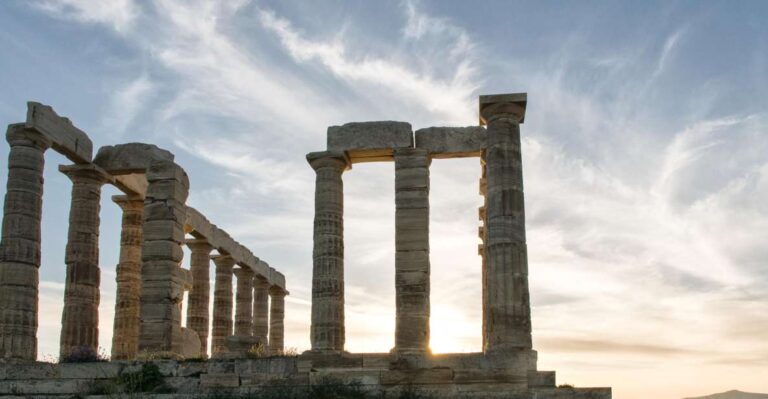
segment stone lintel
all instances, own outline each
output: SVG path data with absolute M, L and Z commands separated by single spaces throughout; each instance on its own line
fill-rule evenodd
M 479 96 L 479 105 L 480 125 L 485 125 L 489 116 L 498 113 L 508 113 L 514 115 L 519 119 L 519 123 L 524 123 L 525 114 L 527 102 L 527 93 L 512 93 L 506 94 L 483 95 Z
M 84 174 L 91 175 L 95 176 L 99 178 L 105 183 L 114 184 L 115 180 L 113 176 L 105 171 L 105 170 L 94 164 L 90 163 L 86 164 L 64 165 L 59 165 L 59 171 L 64 174 L 71 177 L 80 174 Z
M 73 162 L 80 164 L 91 162 L 92 158 L 93 144 L 87 134 L 74 126 L 68 118 L 62 117 L 55 112 L 52 107 L 36 102 L 31 101 L 26 104 L 28 108 L 25 126 L 41 133 L 51 140 L 53 148 L 64 155 Z
M 153 161 L 174 161 L 174 156 L 171 152 L 162 149 L 154 145 L 142 143 L 127 143 L 111 146 L 104 146 L 99 149 L 93 161 L 96 164 L 100 166 L 114 175 L 121 175 L 139 173 L 145 173 Z
M 113 175 L 115 180 L 113 184 L 122 191 L 127 194 L 137 196 L 143 199 L 145 197 L 148 185 L 148 182 L 144 173 L 133 173 L 135 174 Z
M 386 121 L 374 121 L 372 122 L 354 122 L 345 124 L 341 126 L 330 126 L 327 131 L 327 150 L 332 151 L 346 151 L 352 163 L 380 161 L 391 161 L 393 148 L 412 148 L 414 140 L 411 126 L 408 122 Z
M 486 149 L 487 137 L 486 131 L 483 127 L 477 126 L 471 126 L 467 127 L 431 127 L 417 130 L 414 134 L 415 138 L 415 147 L 428 150 L 432 158 L 440 159 L 447 158 L 472 157 L 479 157 L 483 149 Z

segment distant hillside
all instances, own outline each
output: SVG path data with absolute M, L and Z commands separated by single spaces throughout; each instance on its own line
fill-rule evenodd
M 752 393 L 743 392 L 735 390 L 726 392 L 715 394 L 707 396 L 686 398 L 684 399 L 768 399 L 768 394 Z

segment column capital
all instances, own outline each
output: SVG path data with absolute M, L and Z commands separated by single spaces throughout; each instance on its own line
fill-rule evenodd
M 59 171 L 69 177 L 74 183 L 83 182 L 111 183 L 115 183 L 115 178 L 101 168 L 93 164 L 84 164 L 82 165 L 59 165 Z
M 269 287 L 269 292 L 270 296 L 274 297 L 283 298 L 289 293 L 279 286 L 274 285 Z
M 254 275 L 253 280 L 253 286 L 259 288 L 259 287 L 268 289 L 270 285 L 269 286 L 269 281 L 262 276 L 258 275 Z
M 233 257 L 227 254 L 220 254 L 222 255 L 212 256 L 211 259 L 213 261 L 217 268 L 232 269 L 236 263 Z
M 527 93 L 514 93 L 512 94 L 481 95 L 479 98 L 479 106 L 480 126 L 485 125 L 490 121 L 495 119 L 504 118 L 510 119 L 516 123 L 523 123 L 525 115 L 527 100 Z
M 136 211 L 138 210 L 142 210 L 144 206 L 144 199 L 138 196 L 128 195 L 116 195 L 111 197 L 112 201 L 118 205 L 124 211 L 132 210 Z
M 238 268 L 233 269 L 233 272 L 238 279 L 238 280 L 243 279 L 252 279 L 254 272 L 249 268 L 245 266 L 241 266 Z
M 345 151 L 322 151 L 320 152 L 314 152 L 307 154 L 306 159 L 314 170 L 327 167 L 337 168 L 341 172 L 351 169 L 351 161 Z
M 197 238 L 193 239 L 187 239 L 185 242 L 186 246 L 193 252 L 204 252 L 209 254 L 214 248 L 212 244 L 208 240 L 204 238 L 200 239 Z
M 7 129 L 6 138 L 11 147 L 19 145 L 24 146 L 34 147 L 42 151 L 46 150 L 52 146 L 52 141 L 46 136 L 35 129 L 27 128 L 24 123 L 10 124 Z

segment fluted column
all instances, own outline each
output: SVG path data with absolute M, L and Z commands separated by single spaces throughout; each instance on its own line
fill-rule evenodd
M 120 206 L 123 212 L 119 262 L 116 269 L 116 281 L 117 285 L 112 346 L 112 360 L 134 359 L 137 355 L 138 351 L 141 274 L 141 251 L 143 240 L 143 220 L 144 200 L 138 197 L 120 196 L 112 196 L 113 201 Z
M 233 270 L 237 278 L 236 289 L 237 287 L 236 296 L 235 319 L 234 335 L 243 337 L 252 335 L 253 323 L 253 279 L 254 273 L 249 267 L 241 267 Z
M 257 338 L 260 343 L 265 346 L 268 344 L 269 320 L 269 285 L 268 281 L 259 276 L 254 276 L 253 320 L 253 328 L 252 335 Z
M 349 159 L 343 152 L 328 151 L 307 154 L 307 159 L 316 173 L 313 264 L 311 324 L 311 346 L 313 351 L 339 352 L 344 350 L 345 336 L 344 313 L 344 255 L 343 232 L 343 188 L 342 173 L 350 167 Z M 270 338 L 274 335 L 270 331 Z
M 520 131 L 519 124 L 523 121 L 526 103 L 525 94 L 480 96 L 480 119 L 487 124 L 486 172 L 487 176 L 486 241 L 485 246 L 486 264 L 487 302 L 486 306 L 487 318 L 486 330 L 487 336 L 485 351 L 491 353 L 531 349 L 531 324 L 524 209 Z
M 233 308 L 232 278 L 233 274 L 234 259 L 228 255 L 220 255 L 212 257 L 216 268 L 214 294 L 213 314 L 212 337 L 212 354 L 226 350 L 226 338 L 232 335 L 233 329 L 233 320 L 232 316 Z
M 40 259 L 42 201 L 43 187 L 44 152 L 52 145 L 48 140 L 34 130 L 27 130 L 19 125 L 10 125 L 7 132 L 7 140 L 10 145 L 7 186 L 4 205 L 4 215 L 2 225 L 2 240 L 0 244 L 0 358 L 11 359 L 35 360 L 37 355 L 38 293 Z
M 200 339 L 201 345 L 200 354 L 208 354 L 209 322 L 210 318 L 209 314 L 210 292 L 210 254 L 213 248 L 207 240 L 203 239 L 192 239 L 185 242 L 191 251 L 190 266 L 190 271 L 192 275 L 192 288 L 189 293 L 188 297 L 187 318 L 187 327 L 196 332 Z
M 396 249 L 395 266 L 396 312 L 395 350 L 400 355 L 418 355 L 426 353 L 429 349 L 430 321 L 430 273 L 429 250 L 429 168 L 431 159 L 427 150 L 412 148 L 394 149 L 395 171 L 395 197 L 396 207 L 395 230 Z
M 75 350 L 87 349 L 97 354 L 98 346 L 98 309 L 100 297 L 99 238 L 101 186 L 110 179 L 106 173 L 92 165 L 73 165 L 71 166 L 62 166 L 58 169 L 70 178 L 73 184 L 69 220 L 69 230 L 65 261 L 67 270 L 66 274 L 61 336 L 60 341 L 60 355 L 63 359 Z
M 270 354 L 281 354 L 284 350 L 284 322 L 285 310 L 284 299 L 287 292 L 276 286 L 270 288 L 269 292 L 271 297 L 270 304 L 270 315 L 269 342 Z
M 487 206 L 487 174 L 485 149 L 481 154 L 481 178 L 479 184 L 479 193 L 483 199 L 483 206 L 478 209 L 478 217 L 481 223 L 479 234 L 482 243 L 478 245 L 478 253 L 481 257 L 481 280 L 482 302 L 482 348 L 485 348 L 488 340 L 487 334 L 488 330 L 488 292 L 487 265 L 485 253 L 485 244 L 487 240 L 487 216 L 486 212 Z

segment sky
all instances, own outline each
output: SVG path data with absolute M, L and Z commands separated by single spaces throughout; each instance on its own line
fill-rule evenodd
M 768 54 L 768 3 L 759 1 L 563 2 L 358 1 L 68 0 L 0 1 L 0 123 L 23 122 L 28 99 L 51 105 L 91 136 L 95 146 L 144 141 L 172 151 L 191 179 L 189 203 L 287 277 L 286 345 L 301 350 L 309 348 L 312 231 L 314 176 L 304 154 L 325 149 L 326 127 L 354 121 L 405 120 L 414 127 L 476 125 L 479 94 L 528 92 L 528 106 L 522 136 L 534 346 L 539 352 L 539 370 L 557 370 L 558 382 L 581 386 L 612 386 L 615 399 L 680 398 L 736 389 L 768 393 Z M 431 169 L 431 347 L 435 353 L 480 351 L 480 260 L 477 250 L 479 160 L 470 159 L 434 160 Z M 345 256 L 347 349 L 354 352 L 387 352 L 394 344 L 394 170 L 393 163 L 357 164 L 345 174 Z M 39 359 L 53 359 L 58 350 L 65 267 L 64 261 L 71 182 L 56 169 L 68 160 L 53 151 L 46 152 L 40 297 Z M 100 345 L 110 352 L 121 213 L 109 197 L 120 192 L 107 186 L 102 193 Z M 7 158 L 8 145 L 0 145 L 0 158 Z

